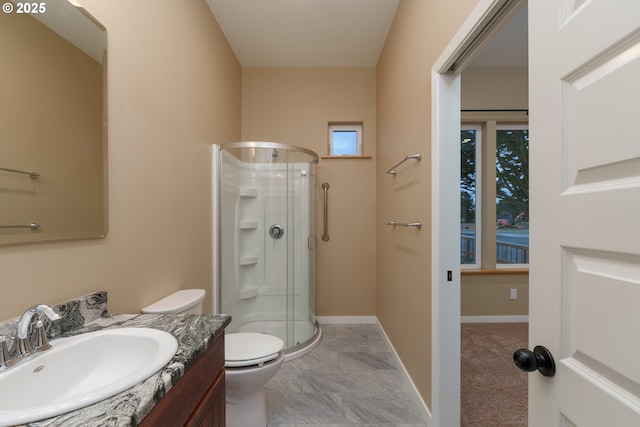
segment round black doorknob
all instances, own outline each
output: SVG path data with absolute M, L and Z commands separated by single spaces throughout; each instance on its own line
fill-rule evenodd
M 515 365 L 520 369 L 526 372 L 532 372 L 538 370 L 542 375 L 550 377 L 555 374 L 555 362 L 549 350 L 542 346 L 536 346 L 533 351 L 524 348 L 516 350 L 513 355 Z

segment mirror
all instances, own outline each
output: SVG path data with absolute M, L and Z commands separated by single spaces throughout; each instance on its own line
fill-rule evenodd
M 107 232 L 107 202 L 106 151 L 107 147 L 106 94 L 106 68 L 107 30 L 82 8 L 74 6 L 67 0 L 47 0 L 39 3 L 4 2 L 0 18 L 0 95 L 0 217 L 0 245 L 48 241 L 104 237 Z

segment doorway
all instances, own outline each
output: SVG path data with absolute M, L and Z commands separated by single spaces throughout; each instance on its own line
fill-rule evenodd
M 507 424 L 513 426 L 527 427 L 527 375 L 514 367 L 512 356 L 513 350 L 528 347 L 528 292 L 529 232 L 530 228 L 528 178 L 528 90 L 527 7 L 525 3 L 504 25 L 487 45 L 483 46 L 461 73 L 461 112 L 460 163 L 461 211 L 460 233 L 461 255 L 461 427 Z
M 509 317 L 499 312 L 491 316 L 489 311 L 468 312 L 465 296 L 469 283 L 486 280 L 488 276 L 486 265 L 492 265 L 491 272 L 506 286 L 508 302 L 511 288 L 505 277 L 514 274 L 498 271 L 495 254 L 496 243 L 493 241 L 493 255 L 479 264 L 478 279 L 460 267 L 461 252 L 460 217 L 450 212 L 461 212 L 460 187 L 460 146 L 450 143 L 461 139 L 462 109 L 489 110 L 526 110 L 527 106 L 515 108 L 509 102 L 495 106 L 490 103 L 472 105 L 472 100 L 489 87 L 481 74 L 491 75 L 488 62 L 484 62 L 481 70 L 473 70 L 472 63 L 480 64 L 488 58 L 494 62 L 490 66 L 507 71 L 510 53 L 504 48 L 502 30 L 509 31 L 509 23 L 513 21 L 512 27 L 522 30 L 522 20 L 527 21 L 526 10 L 524 17 L 518 15 L 526 5 L 525 0 L 481 0 L 476 8 L 434 66 L 432 75 L 433 123 L 434 150 L 432 154 L 433 188 L 433 204 L 438 207 L 435 213 L 433 229 L 434 240 L 433 253 L 433 264 L 440 266 L 434 274 L 433 300 L 434 306 L 434 336 L 438 345 L 434 360 L 434 387 L 433 418 L 437 426 L 460 424 L 460 388 L 456 389 L 443 383 L 454 381 L 460 384 L 463 375 L 468 375 L 460 369 L 460 359 L 451 356 L 461 353 L 460 319 L 464 316 L 472 320 L 485 320 L 503 321 Z M 478 92 L 470 95 L 468 82 L 475 79 Z M 494 92 L 487 95 L 490 101 L 500 101 Z M 524 316 L 511 317 L 511 320 L 526 320 L 526 310 Z M 485 253 L 491 254 L 491 245 L 484 244 Z M 475 286 L 475 292 L 492 288 Z M 507 90 L 504 99 L 512 101 Z M 523 47 L 526 60 L 526 38 Z M 526 292 L 520 292 L 520 298 L 526 297 Z M 524 91 L 526 97 L 527 87 L 525 78 Z M 513 41 L 513 37 L 506 36 L 507 41 Z M 459 311 L 450 309 L 455 305 Z

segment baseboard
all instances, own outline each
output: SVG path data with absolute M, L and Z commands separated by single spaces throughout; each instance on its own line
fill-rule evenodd
M 461 316 L 461 323 L 528 323 L 529 320 L 528 315 L 515 315 L 511 316 Z
M 374 316 L 316 316 L 316 320 L 317 320 L 319 324 L 376 324 L 378 319 Z
M 432 416 L 430 411 L 426 404 L 422 398 L 417 388 L 411 378 L 408 372 L 402 362 L 399 356 L 386 333 L 386 332 L 376 317 L 375 322 L 380 328 L 382 332 L 384 337 L 392 351 L 401 368 L 400 370 L 405 380 L 410 385 L 411 389 L 410 391 L 413 393 L 418 405 L 421 415 L 425 422 L 427 426 L 432 426 Z

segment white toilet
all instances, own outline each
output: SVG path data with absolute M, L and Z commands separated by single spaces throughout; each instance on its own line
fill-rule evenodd
M 266 382 L 274 376 L 284 361 L 284 355 L 282 351 L 284 344 L 282 340 L 270 335 L 258 333 L 231 333 L 225 335 L 225 371 L 226 427 L 264 427 L 268 424 L 264 388 Z M 203 289 L 190 289 L 178 291 L 142 309 L 142 313 L 152 314 L 185 313 L 202 314 L 202 303 L 205 293 Z
M 202 289 L 188 289 L 178 291 L 142 309 L 142 313 L 147 314 L 169 314 L 173 313 L 190 314 L 202 314 L 202 302 L 206 292 Z
M 233 333 L 225 335 L 226 422 L 226 427 L 264 427 L 268 424 L 264 389 L 265 383 L 274 376 L 284 361 L 283 342 L 280 338 L 262 333 Z

